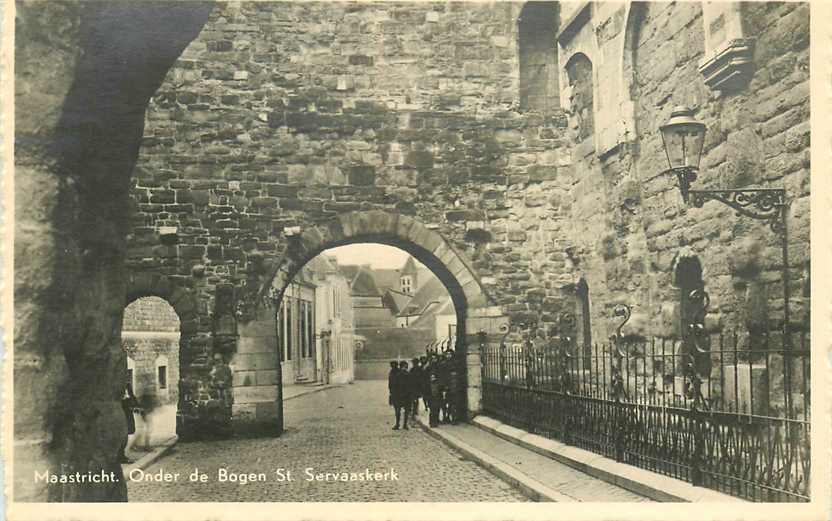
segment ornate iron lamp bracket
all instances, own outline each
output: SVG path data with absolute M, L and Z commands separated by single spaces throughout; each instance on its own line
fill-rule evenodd
M 706 201 L 713 200 L 719 201 L 734 209 L 739 214 L 758 220 L 767 222 L 770 229 L 776 233 L 780 234 L 785 232 L 785 214 L 784 209 L 787 205 L 785 189 L 773 188 L 758 188 L 756 189 L 712 190 L 708 189 L 698 190 L 688 190 L 692 205 L 698 208 L 703 206 Z

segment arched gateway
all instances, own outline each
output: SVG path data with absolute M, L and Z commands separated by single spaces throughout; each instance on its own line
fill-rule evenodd
M 467 368 L 467 407 L 470 414 L 480 410 L 481 397 L 480 386 L 481 373 L 478 348 L 471 335 L 489 328 L 501 313 L 498 307 L 494 307 L 471 269 L 440 234 L 408 216 L 380 211 L 342 213 L 328 222 L 286 234 L 288 245 L 286 253 L 263 279 L 260 292 L 264 298 L 254 299 L 260 307 L 266 302 L 279 302 L 295 274 L 309 261 L 326 249 L 354 243 L 377 243 L 397 247 L 409 253 L 432 271 L 448 290 L 457 313 L 458 341 L 456 348 L 465 359 Z M 267 433 L 279 434 L 282 423 L 280 378 L 275 378 L 271 385 L 251 385 L 251 380 L 236 376 L 260 369 L 275 372 L 278 360 L 273 314 L 259 311 L 250 314 L 251 320 L 238 322 L 237 348 L 229 360 L 234 383 L 232 388 L 233 404 L 229 415 L 234 429 L 238 434 Z

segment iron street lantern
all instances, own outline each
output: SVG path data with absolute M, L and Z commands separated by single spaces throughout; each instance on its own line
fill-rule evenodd
M 785 190 L 777 188 L 733 189 L 723 190 L 697 190 L 691 188 L 692 183 L 697 180 L 707 125 L 694 119 L 692 110 L 685 106 L 675 106 L 669 121 L 660 127 L 663 143 L 669 166 L 667 173 L 675 175 L 684 202 L 700 208 L 707 200 L 718 200 L 731 207 L 741 214 L 759 220 L 766 221 L 775 232 L 785 236 L 786 198 Z
M 677 106 L 673 110 L 670 120 L 660 128 L 663 144 L 671 171 L 676 174 L 683 199 L 687 204 L 690 185 L 696 179 L 700 162 L 706 128 L 704 124 L 694 119 L 692 110 L 685 106 Z
M 783 328 L 786 345 L 790 344 L 790 300 L 788 246 L 786 223 L 788 204 L 784 188 L 717 189 L 692 189 L 691 185 L 697 179 L 706 129 L 706 125 L 694 119 L 692 110 L 684 106 L 678 106 L 673 109 L 670 120 L 660 128 L 661 135 L 669 166 L 667 173 L 676 177 L 683 200 L 695 207 L 702 207 L 706 201 L 717 200 L 730 207 L 740 214 L 767 223 L 769 227 L 778 237 L 782 252 L 781 279 L 783 284 L 784 312 Z M 707 300 L 707 293 L 702 296 Z

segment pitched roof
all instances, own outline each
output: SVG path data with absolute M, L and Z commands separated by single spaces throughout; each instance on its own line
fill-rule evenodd
M 370 271 L 365 266 L 346 265 L 340 267 L 342 272 L 347 278 L 349 282 L 352 294 L 359 296 L 382 296 Z
M 335 263 L 332 259 L 322 255 L 318 255 L 307 263 L 303 268 L 304 275 L 310 278 L 314 278 L 314 275 L 323 276 L 327 274 L 335 273 L 338 271 Z
M 394 314 L 397 314 L 404 309 L 414 296 L 407 294 L 392 289 L 388 289 L 383 297 L 386 302 L 386 306 L 392 310 Z
M 355 265 L 339 265 L 338 268 L 351 284 L 361 266 Z
M 412 256 L 408 256 L 407 260 L 403 266 L 400 270 L 402 274 L 412 274 L 417 273 L 417 267 L 414 259 Z
M 431 302 L 439 302 L 445 298 L 448 294 L 446 289 L 440 280 L 436 277 L 432 277 L 418 290 L 405 308 L 397 316 L 411 316 L 420 315 Z
M 375 280 L 378 289 L 383 292 L 389 289 L 398 289 L 400 284 L 400 278 L 401 274 L 399 269 L 372 269 L 371 272 Z

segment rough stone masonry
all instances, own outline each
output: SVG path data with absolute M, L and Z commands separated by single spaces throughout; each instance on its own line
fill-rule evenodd
M 610 309 L 621 301 L 635 309 L 627 334 L 672 337 L 679 330 L 679 268 L 694 258 L 711 298 L 709 328 L 774 327 L 782 313 L 779 246 L 771 231 L 717 203 L 687 208 L 669 177 L 658 128 L 677 104 L 691 105 L 708 128 L 698 186 L 711 188 L 786 187 L 790 201 L 788 220 L 794 325 L 808 322 L 809 206 L 809 6 L 803 3 L 748 3 L 704 8 L 700 2 L 659 3 L 369 2 L 240 2 L 197 4 L 174 14 L 184 33 L 158 22 L 154 9 L 22 3 L 18 15 L 17 127 L 18 133 L 16 279 L 16 411 L 16 438 L 31 441 L 33 460 L 79 464 L 82 445 L 94 467 L 112 464 L 120 433 L 115 400 L 124 358 L 116 354 L 120 314 L 129 296 L 161 295 L 176 309 L 182 323 L 180 409 L 215 424 L 268 424 L 275 411 L 273 396 L 237 407 L 229 367 L 243 344 L 269 364 L 269 287 L 281 292 L 294 269 L 323 249 L 348 242 L 377 241 L 403 247 L 434 269 L 449 288 L 469 335 L 507 321 L 550 331 L 564 310 L 582 315 L 581 333 L 603 341 L 615 329 Z M 73 403 L 100 403 L 103 416 L 66 418 L 49 406 L 64 389 L 94 371 L 107 377 L 72 393 Z M 705 66 L 754 36 L 748 61 L 730 86 Z M 477 411 L 477 347 L 469 341 L 469 410 Z M 56 48 L 69 49 L 86 44 L 87 54 L 68 56 L 60 68 L 40 66 Z M 93 45 L 115 27 L 126 35 L 114 50 Z M 91 498 L 86 489 L 57 489 L 50 498 Z M 154 21 L 125 30 L 120 16 Z M 101 439 L 95 445 L 81 441 L 94 423 Z M 544 8 L 554 27 L 531 23 Z M 134 58 L 123 69 L 109 52 Z

